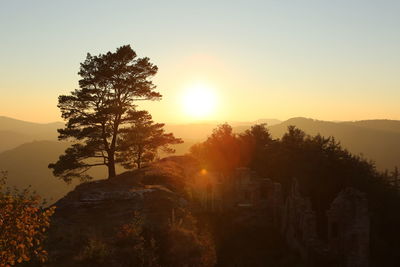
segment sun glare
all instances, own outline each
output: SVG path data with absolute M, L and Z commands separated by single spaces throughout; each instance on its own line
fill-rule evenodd
M 202 119 L 207 118 L 214 113 L 216 104 L 216 98 L 215 91 L 209 87 L 204 85 L 196 85 L 191 87 L 190 87 L 184 92 L 182 101 L 184 112 L 189 116 L 193 118 Z

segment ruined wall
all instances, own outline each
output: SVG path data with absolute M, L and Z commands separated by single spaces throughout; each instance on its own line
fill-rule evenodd
M 301 195 L 298 183 L 294 178 L 289 194 L 284 198 L 281 185 L 269 179 L 259 177 L 247 168 L 240 168 L 224 183 L 216 173 L 204 173 L 199 175 L 195 188 L 196 194 L 208 211 L 219 211 L 233 209 L 246 209 L 256 213 L 262 212 L 281 232 L 289 247 L 300 254 L 303 260 L 307 262 L 307 266 L 323 267 L 369 267 L 369 243 L 370 219 L 366 195 L 353 188 L 347 188 L 341 191 L 331 204 L 330 209 L 326 211 L 328 239 L 324 241 L 317 236 L 317 220 L 310 199 Z
M 347 267 L 361 267 L 368 266 L 369 246 L 369 236 L 370 224 L 367 200 L 365 194 L 362 193 L 352 188 L 343 189 L 332 203 L 330 208 L 327 212 L 328 222 L 328 241 L 329 249 L 335 257 L 340 258 Z
M 328 220 L 328 240 L 324 241 L 319 238 L 316 233 L 316 218 L 315 213 L 312 208 L 310 200 L 300 194 L 297 181 L 294 181 L 291 189 L 285 201 L 282 214 L 281 231 L 290 247 L 299 253 L 309 266 L 326 266 L 349 267 L 369 267 L 369 245 L 370 217 L 368 211 L 368 203 L 365 195 L 354 188 L 347 188 L 341 191 L 332 203 L 330 208 L 326 213 Z
M 303 259 L 309 259 L 311 253 L 314 254 L 314 250 L 318 249 L 321 245 L 316 234 L 316 222 L 315 213 L 312 209 L 310 199 L 302 197 L 299 191 L 297 181 L 295 180 L 283 207 L 281 229 L 281 231 L 290 247 L 300 253 Z

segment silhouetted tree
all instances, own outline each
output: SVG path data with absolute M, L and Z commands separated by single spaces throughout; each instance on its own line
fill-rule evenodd
M 118 157 L 124 167 L 129 168 L 135 168 L 133 167 L 141 168 L 142 164 L 150 162 L 154 160 L 160 150 L 166 153 L 173 153 L 176 151 L 169 145 L 183 143 L 182 139 L 173 137 L 175 136 L 171 133 L 165 133 L 164 124 L 160 123 L 154 123 L 150 114 L 146 111 L 130 111 L 129 115 L 132 119 L 133 123 L 131 127 L 122 130 L 119 150 L 121 151 Z
M 73 178 L 87 179 L 91 178 L 85 171 L 94 166 L 105 165 L 108 169 L 108 178 L 114 177 L 116 173 L 115 168 L 118 137 L 124 127 L 128 127 L 137 118 L 131 114 L 136 114 L 134 102 L 141 100 L 156 100 L 161 98 L 160 94 L 154 91 L 155 87 L 150 78 L 157 73 L 157 67 L 151 63 L 148 58 L 139 58 L 129 45 L 118 48 L 115 52 L 110 52 L 96 56 L 88 54 L 86 60 L 81 64 L 79 74 L 82 78 L 79 82 L 79 88 L 66 95 L 59 96 L 59 106 L 63 118 L 67 120 L 66 127 L 58 130 L 60 140 L 72 139 L 78 141 L 67 149 L 57 162 L 48 166 L 53 169 L 54 175 L 60 177 L 68 182 Z
M 396 211 L 400 210 L 400 196 L 398 192 L 399 173 L 397 167 L 392 172 L 378 173 L 374 163 L 359 156 L 352 154 L 341 146 L 333 137 L 324 137 L 320 135 L 312 136 L 293 126 L 288 127 L 288 130 L 281 139 L 271 140 L 265 128 L 257 126 L 239 135 L 234 135 L 228 126 L 215 130 L 208 140 L 191 148 L 192 155 L 208 166 L 213 166 L 215 171 L 220 166 L 228 166 L 224 162 L 232 159 L 230 168 L 245 164 L 255 171 L 262 177 L 267 177 L 281 184 L 285 195 L 289 190 L 292 182 L 295 177 L 299 184 L 300 193 L 311 200 L 312 207 L 315 212 L 317 222 L 316 226 L 319 237 L 323 239 L 327 237 L 327 222 L 326 211 L 340 191 L 347 187 L 353 187 L 367 194 L 369 208 L 371 212 L 371 266 L 397 266 L 400 257 L 396 250 L 400 239 L 400 232 L 392 229 L 397 229 L 400 224 L 400 214 Z M 247 160 L 237 163 L 238 158 Z M 238 150 L 236 145 L 237 141 L 240 145 Z
M 254 170 L 261 172 L 267 167 L 264 163 L 267 155 L 267 151 L 271 145 L 272 145 L 276 142 L 272 138 L 265 124 L 256 124 L 246 131 L 238 136 L 239 141 L 241 149 L 240 150 L 242 155 L 241 160 L 243 166 L 247 166 Z
M 204 167 L 211 170 L 217 171 L 227 177 L 234 169 L 242 165 L 241 161 L 242 155 L 240 151 L 240 145 L 236 135 L 233 132 L 232 127 L 226 123 L 217 127 L 205 142 L 192 146 L 190 150 L 191 154 L 201 161 Z

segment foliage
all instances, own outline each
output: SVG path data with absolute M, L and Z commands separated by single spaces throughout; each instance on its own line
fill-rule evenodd
M 353 187 L 367 194 L 371 216 L 371 260 L 378 266 L 397 266 L 400 259 L 399 255 L 396 251 L 400 237 L 400 233 L 394 230 L 400 223 L 400 214 L 395 211 L 400 209 L 399 175 L 396 166 L 392 172 L 380 173 L 376 170 L 375 164 L 357 155 L 353 155 L 341 146 L 334 137 L 312 136 L 293 126 L 289 126 L 287 131 L 281 139 L 273 140 L 265 126 L 255 125 L 249 130 L 242 134 L 237 135 L 231 134 L 221 136 L 227 140 L 222 140 L 213 135 L 203 143 L 199 144 L 192 148 L 192 155 L 196 157 L 207 166 L 226 160 L 225 151 L 232 150 L 231 144 L 235 144 L 236 158 L 241 160 L 230 167 L 240 166 L 248 167 L 257 172 L 259 177 L 269 178 L 282 184 L 285 193 L 289 190 L 294 177 L 298 181 L 302 195 L 310 198 L 313 208 L 316 212 L 317 226 L 318 235 L 322 238 L 326 238 L 326 211 L 333 200 L 341 190 L 347 187 Z M 222 171 L 216 168 L 213 170 Z
M 157 247 L 155 239 L 151 237 L 147 238 L 145 237 L 144 228 L 143 229 L 144 224 L 143 217 L 138 214 L 136 215 L 131 223 L 123 225 L 117 235 L 117 239 L 115 242 L 116 251 L 115 249 L 116 258 L 121 259 L 124 266 L 143 266 L 152 267 L 159 266 L 158 262 Z
M 227 169 L 232 172 L 236 167 L 248 167 L 255 171 L 262 177 L 271 178 L 283 184 L 284 189 L 288 189 L 293 178 L 297 178 L 301 186 L 302 193 L 312 198 L 315 209 L 321 212 L 325 210 L 336 194 L 346 186 L 354 186 L 362 190 L 365 188 L 367 181 L 379 177 L 372 163 L 350 153 L 339 145 L 333 137 L 313 136 L 306 135 L 303 131 L 292 126 L 288 127 L 288 132 L 279 140 L 272 139 L 265 125 L 255 125 L 248 130 L 241 134 L 233 134 L 229 125 L 219 126 L 205 142 L 194 146 L 191 150 L 193 155 L 212 169 L 223 172 Z
M 58 130 L 60 140 L 72 139 L 76 142 L 62 154 L 57 162 L 49 165 L 53 170 L 54 175 L 59 177 L 68 182 L 74 178 L 87 179 L 91 178 L 85 171 L 94 166 L 107 166 L 109 178 L 115 177 L 115 158 L 117 150 L 117 143 L 121 130 L 133 123 L 137 118 L 131 115 L 136 114 L 136 107 L 133 103 L 140 100 L 157 100 L 161 98 L 160 94 L 154 91 L 155 86 L 150 79 L 157 73 L 157 67 L 151 63 L 148 58 L 139 58 L 129 45 L 120 47 L 114 52 L 94 56 L 87 54 L 86 60 L 81 64 L 79 74 L 82 78 L 79 82 L 79 88 L 66 95 L 59 96 L 58 103 L 63 118 L 67 120 L 66 127 Z
M 102 266 L 127 266 L 150 267 L 156 267 L 160 266 L 157 251 L 157 245 L 154 238 L 147 238 L 143 227 L 144 223 L 143 217 L 139 213 L 135 213 L 131 222 L 121 226 L 113 237 L 107 240 L 98 236 L 90 236 L 85 247 L 83 249 L 78 258 L 80 263 L 85 266 L 89 265 Z
M 6 180 L 6 176 L 4 172 L 0 174 L 0 257 L 0 266 L 12 266 L 18 263 L 30 261 L 32 259 L 36 259 L 43 262 L 47 259 L 47 251 L 43 248 L 42 244 L 45 238 L 45 233 L 50 225 L 50 218 L 54 212 L 55 207 L 44 209 L 40 208 L 40 197 L 30 192 L 29 188 L 21 191 L 15 188 L 14 189 L 4 188 Z
M 229 124 L 223 124 L 214 129 L 212 134 L 208 137 L 206 141 L 202 143 L 196 144 L 190 148 L 190 153 L 201 162 L 206 169 L 218 171 L 227 176 L 238 167 L 248 166 L 256 168 L 260 167 L 265 155 L 265 148 L 274 143 L 266 127 L 266 124 L 261 124 L 255 125 L 241 134 L 234 134 L 232 128 Z
M 224 124 L 217 127 L 204 143 L 198 144 L 191 147 L 190 152 L 193 156 L 199 159 L 206 169 L 218 171 L 227 176 L 237 167 L 241 164 L 241 156 L 239 143 L 236 136 L 233 132 L 231 126 L 227 124 Z
M 112 253 L 111 249 L 107 243 L 106 243 L 101 239 L 96 237 L 92 237 L 87 240 L 87 243 L 80 255 L 78 257 L 79 261 L 85 265 L 98 265 L 96 266 L 108 265 L 109 263 L 108 261 L 112 254 Z
M 154 123 L 150 114 L 145 111 L 135 111 L 130 114 L 133 123 L 131 127 L 122 130 L 122 133 L 120 143 L 120 148 L 121 152 L 119 155 L 119 159 L 124 167 L 129 168 L 141 168 L 143 164 L 151 162 L 156 158 L 158 150 L 161 150 L 166 153 L 173 153 L 176 151 L 169 145 L 184 143 L 181 139 L 177 138 L 176 139 L 172 133 L 165 133 L 163 128 L 165 124 L 158 123 Z
M 248 166 L 253 169 L 257 169 L 263 166 L 263 161 L 265 157 L 266 148 L 272 145 L 274 141 L 271 136 L 266 127 L 266 124 L 256 124 L 237 137 L 240 144 L 241 161 L 240 165 L 244 166 Z
M 188 216 L 178 221 L 174 219 L 174 212 L 172 218 L 167 234 L 167 242 L 168 246 L 166 250 L 165 265 L 170 266 L 182 266 L 205 267 L 215 266 L 216 262 L 216 253 L 213 240 L 207 231 L 200 232 L 195 225 L 196 221 L 192 216 Z

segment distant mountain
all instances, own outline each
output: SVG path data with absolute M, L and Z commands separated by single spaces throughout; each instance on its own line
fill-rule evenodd
M 16 186 L 23 189 L 29 185 L 43 197 L 53 202 L 61 197 L 74 188 L 77 183 L 70 185 L 67 184 L 63 181 L 53 176 L 51 170 L 47 168 L 48 164 L 56 161 L 61 154 L 62 154 L 69 144 L 67 143 L 55 141 L 34 141 L 36 142 L 27 143 L 10 150 L 0 153 L 0 169 L 8 171 L 8 186 Z M 90 173 L 95 177 L 100 178 L 104 178 L 106 174 L 105 168 L 98 167 Z
M 0 116 L 0 152 L 10 149 L 27 142 L 31 142 L 37 140 L 57 140 L 58 132 L 57 134 L 57 129 L 63 127 L 63 123 L 59 122 L 44 124 L 28 122 L 10 118 L 2 116 Z
M 199 123 L 177 124 L 167 124 L 165 127 L 166 131 L 171 132 L 176 136 L 192 143 L 195 142 L 201 141 L 207 138 L 212 132 L 212 130 L 222 123 L 212 122 L 207 123 Z M 275 125 L 281 123 L 281 121 L 274 119 L 259 119 L 259 120 L 247 122 L 239 122 L 235 121 L 231 122 L 228 122 L 233 128 L 235 132 L 240 132 L 245 130 L 251 127 L 252 125 L 257 124 L 265 123 L 269 126 Z
M 46 140 L 56 141 L 58 136 L 57 129 L 65 127 L 62 122 L 57 122 L 44 124 L 28 122 L 7 117 L 0 116 L 0 152 L 17 147 L 17 146 L 28 142 Z M 178 137 L 183 138 L 186 142 L 191 144 L 204 139 L 211 134 L 212 130 L 222 123 L 212 122 L 207 123 L 177 124 L 166 124 L 166 130 L 173 133 Z M 281 121 L 274 119 L 261 119 L 251 122 L 229 122 L 233 127 L 239 131 L 249 128 L 252 125 L 262 123 L 267 123 L 269 126 L 281 123 Z M 186 150 L 186 145 L 177 145 L 177 151 Z
M 0 131 L 11 131 L 24 133 L 33 135 L 37 135 L 48 134 L 50 133 L 54 135 L 57 135 L 56 129 L 63 127 L 64 124 L 62 122 L 46 123 L 44 124 L 40 123 L 36 123 L 19 120 L 3 116 L 0 116 Z
M 275 119 L 259 119 L 254 121 L 236 122 L 228 122 L 232 127 L 247 126 L 257 124 L 266 124 L 270 126 L 278 124 L 283 122 L 282 121 Z
M 17 132 L 11 131 L 0 131 L 0 152 L 14 148 L 24 143 L 33 141 L 35 138 L 29 135 Z
M 275 119 L 258 119 L 260 120 L 256 120 L 253 124 L 264 124 L 264 123 L 270 126 L 271 126 L 282 123 L 282 121 Z
M 41 124 L 25 122 L 4 117 L 0 117 L 0 168 L 9 171 L 9 183 L 23 188 L 30 184 L 41 194 L 47 198 L 58 199 L 73 188 L 53 176 L 47 165 L 51 162 L 55 162 L 69 144 L 56 141 L 57 134 L 56 129 L 64 127 L 62 123 Z M 267 123 L 271 133 L 275 138 L 279 138 L 286 132 L 289 125 L 294 125 L 312 135 L 320 134 L 324 136 L 334 136 L 346 148 L 354 154 L 362 154 L 367 158 L 375 161 L 379 170 L 392 169 L 395 165 L 400 166 L 400 121 L 390 120 L 373 120 L 337 122 L 322 121 L 304 118 L 293 118 L 277 124 L 278 120 L 259 120 L 252 122 L 235 122 L 231 123 L 235 132 L 240 133 L 257 123 Z M 203 141 L 211 134 L 213 129 L 217 127 L 218 123 L 198 123 L 196 124 L 172 124 L 166 125 L 166 130 L 173 133 L 178 137 L 183 138 L 185 143 L 175 146 L 177 156 L 185 154 L 193 144 Z M 106 177 L 106 172 L 104 168 L 99 168 L 92 171 L 93 176 L 100 178 Z
M 332 136 L 351 152 L 358 155 L 362 154 L 366 158 L 375 161 L 378 168 L 382 170 L 385 169 L 393 169 L 394 166 L 400 166 L 400 121 L 390 120 L 372 120 L 349 122 L 336 122 L 322 121 L 304 118 L 292 118 L 280 124 L 269 127 L 271 134 L 275 137 L 280 137 L 286 132 L 289 125 L 293 125 L 303 130 L 308 134 L 314 135 L 319 134 L 326 136 Z
M 347 122 L 343 122 L 344 124 L 348 124 L 365 128 L 370 129 L 381 130 L 391 132 L 395 132 L 400 133 L 400 121 L 396 120 L 363 120 L 361 121 Z
M 335 122 L 317 120 L 298 117 L 276 124 L 271 124 L 267 122 L 268 127 L 273 137 L 280 138 L 287 130 L 288 126 L 293 125 L 303 130 L 308 134 L 313 135 L 320 134 L 324 136 L 333 136 L 347 149 L 351 152 L 357 155 L 362 155 L 366 158 L 374 161 L 379 169 L 392 169 L 396 166 L 400 166 L 400 121 L 394 120 L 371 120 L 357 121 Z M 217 124 L 183 124 L 181 125 L 167 125 L 167 130 L 172 132 L 177 136 L 182 138 L 187 142 L 176 147 L 179 155 L 187 152 L 192 144 L 203 141 L 210 135 L 213 129 L 217 127 Z M 268 120 L 259 120 L 252 123 L 240 123 L 232 124 L 234 132 L 239 133 L 243 132 L 256 123 L 264 123 Z

